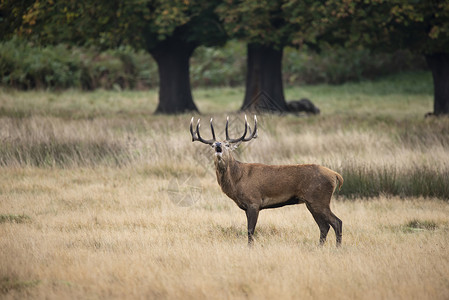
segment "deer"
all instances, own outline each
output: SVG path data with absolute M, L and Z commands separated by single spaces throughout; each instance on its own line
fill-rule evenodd
M 344 180 L 340 174 L 326 167 L 314 164 L 274 165 L 269 165 L 258 163 L 246 163 L 236 160 L 232 153 L 241 143 L 257 138 L 257 116 L 254 114 L 254 131 L 251 131 L 246 115 L 243 135 L 237 138 L 230 138 L 228 131 L 229 117 L 227 117 L 225 131 L 226 139 L 222 141 L 217 141 L 214 130 L 212 117 L 210 123 L 212 139 L 204 139 L 200 133 L 200 119 L 198 119 L 195 131 L 193 127 L 194 116 L 190 123 L 190 131 L 192 138 L 192 142 L 198 141 L 211 146 L 214 150 L 214 162 L 217 181 L 224 193 L 235 202 L 238 207 L 245 211 L 247 219 L 248 246 L 252 246 L 254 239 L 254 234 L 260 210 L 276 208 L 285 206 L 305 203 L 318 226 L 320 231 L 319 245 L 322 246 L 325 242 L 331 225 L 336 235 L 336 246 L 340 247 L 342 240 L 342 221 L 331 211 L 330 206 L 331 199 L 336 188 L 341 189 Z

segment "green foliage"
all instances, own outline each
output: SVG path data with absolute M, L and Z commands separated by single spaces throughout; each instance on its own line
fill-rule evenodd
M 70 87 L 75 84 L 71 80 L 77 72 L 77 62 L 70 57 L 68 50 L 62 46 L 58 46 L 53 48 L 34 48 L 16 39 L 11 41 L 2 43 L 0 49 L 0 74 L 2 83 L 23 88 L 43 87 L 48 86 Z
M 0 84 L 20 89 L 45 88 L 61 89 L 72 88 L 91 90 L 99 88 L 108 89 L 141 89 L 157 87 L 159 81 L 156 62 L 145 51 L 136 51 L 129 47 L 121 47 L 104 51 L 100 51 L 94 48 L 69 47 L 62 44 L 54 46 L 36 47 L 17 38 L 0 43 Z M 356 81 L 373 78 L 402 71 L 421 69 L 426 67 L 422 58 L 405 51 L 389 54 L 373 54 L 368 50 L 348 50 L 340 48 L 331 48 L 318 54 L 310 51 L 299 51 L 290 48 L 285 51 L 283 64 L 284 82 L 289 85 L 328 83 L 336 84 L 351 81 Z M 246 71 L 246 49 L 245 44 L 233 41 L 222 48 L 198 47 L 191 60 L 191 82 L 193 86 L 234 86 L 243 85 Z
M 314 20 L 315 16 L 313 12 L 317 5 L 316 1 L 299 1 L 291 5 L 288 1 L 272 0 L 262 0 L 236 1 L 231 0 L 227 1 L 222 1 L 216 10 L 220 17 L 229 36 L 251 43 L 272 46 L 279 48 L 289 45 L 293 45 L 298 46 L 306 41 L 315 40 L 316 29 L 315 25 L 320 25 Z M 298 42 L 299 39 L 297 34 L 301 34 L 301 42 Z M 292 22 L 293 18 L 297 22 Z
M 2 0 L 2 14 L 9 16 L 0 21 L 2 27 L 8 26 L 10 33 L 15 33 L 39 43 L 46 44 L 66 43 L 80 45 L 94 45 L 106 48 L 114 48 L 120 45 L 129 45 L 150 50 L 158 45 L 161 41 L 174 36 L 185 41 L 200 44 L 208 44 L 221 43 L 225 37 L 217 23 L 217 18 L 214 12 L 217 1 L 186 0 L 177 0 L 107 1 L 76 1 L 66 0 L 56 1 L 52 0 L 23 2 L 19 9 L 15 9 L 14 0 Z
M 327 6 L 329 1 L 299 0 L 285 0 L 282 6 L 285 21 L 288 25 L 292 29 L 290 33 L 290 46 L 301 47 L 304 45 L 308 45 L 311 49 L 319 50 L 322 45 L 326 43 L 327 36 L 324 34 L 329 30 L 335 30 L 331 22 L 330 13 Z
M 448 53 L 449 33 L 449 1 L 408 0 L 393 0 L 389 1 L 381 0 L 372 0 L 360 1 L 352 0 L 344 1 L 328 0 L 322 15 L 322 20 L 327 19 L 329 26 L 323 36 L 328 42 L 344 44 L 348 46 L 363 46 L 383 50 L 408 49 L 425 54 L 440 53 Z
M 449 1 L 408 0 L 368 0 L 364 1 L 354 0 L 341 1 L 333 0 L 320 1 L 286 0 L 255 0 L 243 1 L 239 0 L 215 1 L 188 0 L 98 1 L 72 1 L 68 0 L 22 1 L 17 5 L 16 1 L 3 0 L 1 8 L 0 27 L 7 36 L 16 33 L 46 44 L 62 42 L 113 47 L 124 44 L 151 49 L 166 38 L 173 37 L 197 44 L 212 45 L 223 43 L 226 38 L 222 25 L 228 35 L 248 42 L 282 47 L 288 45 L 299 47 L 305 44 L 318 48 L 327 43 L 349 46 L 375 48 L 385 50 L 410 49 L 423 53 L 448 52 L 449 30 Z
M 294 49 L 287 48 L 284 55 L 283 68 L 283 72 L 284 82 L 290 85 L 313 84 L 323 83 L 340 84 L 347 82 L 378 78 L 387 75 L 405 71 L 416 70 L 424 70 L 427 68 L 424 58 L 407 51 L 397 51 L 391 54 L 381 53 L 374 53 L 367 49 L 353 49 L 349 50 L 340 47 L 326 48 L 318 54 L 311 51 L 298 51 Z
M 245 40 L 249 43 L 254 43 L 270 45 L 280 45 L 284 46 L 286 35 L 282 13 L 282 2 L 275 0 L 250 0 L 248 1 L 224 1 L 217 7 L 217 11 L 224 24 L 225 28 L 230 36 Z
M 325 15 L 327 11 L 325 5 L 322 1 L 304 0 L 292 0 L 288 1 L 274 0 L 261 0 L 240 1 L 229 0 L 223 2 L 217 7 L 217 11 L 229 35 L 235 38 L 242 39 L 248 42 L 281 48 L 285 46 L 289 46 L 300 47 L 304 45 L 312 46 L 316 48 L 317 40 L 322 37 L 322 33 L 329 28 L 329 21 Z
M 29 43 L 18 39 L 13 39 L 9 41 L 0 43 L 0 79 L 2 84 L 20 89 L 43 88 L 52 88 L 63 89 L 72 87 L 86 89 L 104 88 L 109 89 L 114 88 L 118 89 L 129 88 L 143 88 L 157 85 L 158 81 L 156 65 L 147 53 L 134 51 L 130 48 L 126 47 L 101 52 L 93 48 L 84 48 L 68 47 L 62 44 L 54 46 L 36 47 Z
M 245 80 L 246 66 L 246 48 L 243 43 L 229 42 L 227 46 L 222 48 L 217 48 L 199 47 L 195 52 L 191 60 L 191 83 L 195 86 L 236 86 L 243 85 Z

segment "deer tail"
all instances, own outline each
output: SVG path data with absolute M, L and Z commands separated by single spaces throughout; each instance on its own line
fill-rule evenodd
M 343 177 L 339 174 L 340 173 L 335 172 L 336 178 L 338 182 L 338 190 L 340 191 L 344 181 Z

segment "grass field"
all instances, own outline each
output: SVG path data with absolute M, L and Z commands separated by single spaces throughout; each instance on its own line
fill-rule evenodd
M 384 80 L 339 86 L 310 86 L 286 89 L 287 99 L 311 98 L 323 112 L 319 117 L 260 116 L 259 138 L 239 149 L 235 154 L 243 161 L 275 164 L 319 163 L 339 171 L 345 178 L 343 189 L 333 198 L 332 209 L 343 222 L 343 246 L 337 250 L 332 230 L 324 247 L 318 247 L 319 229 L 304 205 L 262 211 L 256 231 L 256 244 L 251 250 L 246 245 L 246 215 L 221 192 L 215 180 L 210 149 L 205 145 L 191 142 L 188 126 L 191 115 L 166 116 L 152 115 L 157 103 L 157 92 L 78 92 L 22 92 L 0 89 L 0 298 L 8 299 L 39 298 L 96 298 L 219 299 L 228 298 L 273 299 L 311 298 L 362 299 L 448 299 L 449 292 L 449 118 L 423 118 L 425 113 L 432 110 L 431 76 L 425 72 L 391 77 Z M 233 134 L 242 128 L 242 114 L 235 114 L 243 98 L 243 88 L 198 89 L 193 93 L 205 123 L 213 115 L 219 137 L 223 131 L 226 115 L 231 114 Z M 210 136 L 205 125 L 203 135 Z

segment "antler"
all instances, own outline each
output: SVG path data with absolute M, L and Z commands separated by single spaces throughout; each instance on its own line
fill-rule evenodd
M 254 117 L 254 132 L 251 133 L 251 129 L 249 125 L 248 124 L 248 128 L 250 136 L 247 138 L 243 139 L 243 142 L 245 142 L 249 141 L 254 138 L 257 138 L 257 118 L 255 114 Z
M 194 117 L 191 118 L 190 127 L 190 132 L 192 136 L 192 142 L 197 141 L 199 141 L 206 144 L 212 145 L 216 140 L 215 134 L 212 122 L 213 120 L 211 117 L 210 123 L 212 135 L 212 139 L 208 140 L 204 140 L 201 136 L 199 131 L 200 125 L 200 119 L 198 119 L 195 132 L 193 129 L 193 123 Z
M 225 132 L 226 134 L 226 141 L 229 143 L 233 143 L 246 142 L 251 140 L 252 139 L 257 137 L 257 120 L 256 116 L 254 116 L 255 120 L 255 123 L 254 132 L 251 133 L 251 129 L 247 121 L 247 117 L 245 114 L 245 127 L 243 135 L 239 138 L 235 139 L 232 139 L 229 137 L 228 130 L 229 117 L 227 117 Z M 248 128 L 250 132 L 250 136 L 247 138 L 245 138 Z

